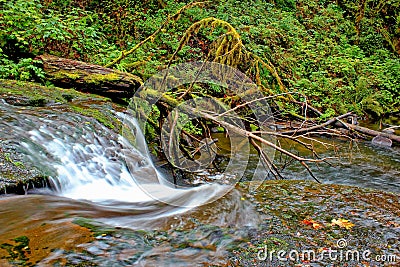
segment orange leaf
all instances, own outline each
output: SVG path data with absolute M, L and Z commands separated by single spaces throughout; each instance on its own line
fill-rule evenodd
M 348 220 L 344 219 L 340 219 L 336 220 L 337 219 L 332 219 L 331 223 L 331 227 L 332 226 L 336 225 L 342 228 L 350 229 L 351 228 L 355 225 Z
M 311 226 L 315 229 L 318 229 L 323 227 L 323 225 L 311 219 L 310 220 L 304 219 L 302 222 L 303 224 L 308 225 L 313 225 Z

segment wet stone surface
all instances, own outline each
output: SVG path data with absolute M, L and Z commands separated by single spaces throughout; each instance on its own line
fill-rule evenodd
M 215 218 L 222 215 L 220 205 L 225 205 L 224 200 L 198 208 L 194 211 L 172 218 L 167 222 L 165 230 L 135 230 L 108 226 L 93 219 L 77 218 L 73 223 L 90 230 L 93 236 L 93 242 L 76 245 L 76 250 L 55 250 L 41 261 L 46 266 L 275 266 L 398 266 L 400 259 L 400 196 L 395 194 L 349 186 L 325 185 L 304 181 L 269 181 L 264 183 L 253 194 L 245 191 L 246 183 L 241 184 L 242 197 L 239 199 L 247 206 L 254 206 L 253 212 L 259 215 L 260 221 L 252 226 L 218 224 Z M 332 224 L 333 220 L 346 219 L 354 225 L 347 228 Z M 293 254 L 291 259 L 287 253 L 280 260 L 277 254 L 280 250 L 288 252 L 295 250 L 297 254 Z M 318 258 L 311 259 L 303 251 L 313 251 Z M 318 228 L 303 222 L 312 220 L 318 223 Z M 378 256 L 392 257 L 384 262 L 375 259 Z M 358 253 L 358 258 L 352 254 L 347 256 L 348 251 Z M 368 260 L 361 257 L 368 250 Z M 235 214 L 237 218 L 246 216 L 246 214 Z M 345 244 L 338 248 L 340 239 Z M 226 198 L 237 202 L 238 198 Z M 268 256 L 263 257 L 266 248 Z
M 65 89 L 54 87 L 50 88 L 34 83 L 0 79 L 0 194 L 9 193 L 25 194 L 28 189 L 39 187 L 45 187 L 48 183 L 48 179 L 50 174 L 49 170 L 45 170 L 33 163 L 26 155 L 21 144 L 24 139 L 24 134 L 30 130 L 46 126 L 49 120 L 62 114 L 67 118 L 73 116 L 81 116 L 83 124 L 87 123 L 90 124 L 94 120 L 118 133 L 121 122 L 116 115 L 116 111 L 122 111 L 122 107 L 118 106 L 106 98 L 94 95 L 81 93 L 71 89 Z M 42 121 L 38 123 L 39 120 L 30 120 L 29 118 L 40 118 Z M 16 134 L 19 130 L 22 134 L 20 135 Z
M 13 193 L 24 194 L 29 189 L 37 187 L 45 187 L 47 183 L 46 175 L 41 171 L 35 167 L 30 164 L 24 157 L 25 156 L 16 149 L 16 145 L 9 141 L 5 140 L 0 140 L 0 193 Z

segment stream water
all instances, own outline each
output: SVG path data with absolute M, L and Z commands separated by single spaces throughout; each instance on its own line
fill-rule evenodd
M 89 218 L 107 225 L 119 228 L 140 229 L 169 229 L 183 226 L 191 215 L 186 213 L 190 210 L 191 214 L 199 212 L 199 207 L 220 198 L 229 192 L 223 199 L 223 209 L 213 203 L 208 209 L 215 210 L 220 209 L 218 213 L 207 216 L 203 209 L 200 213 L 203 221 L 215 225 L 240 227 L 254 225 L 258 222 L 258 216 L 248 203 L 241 202 L 241 195 L 235 190 L 231 191 L 229 186 L 214 184 L 206 184 L 190 188 L 177 188 L 163 175 L 157 171 L 152 162 L 143 136 L 134 118 L 127 118 L 135 139 L 135 147 L 124 138 L 105 127 L 96 121 L 79 115 L 66 112 L 59 108 L 21 108 L 2 103 L 0 107 L 0 139 L 10 144 L 30 162 L 49 176 L 51 189 L 45 188 L 30 190 L 26 196 L 9 196 L 0 198 L 0 244 L 21 235 L 33 236 L 41 245 L 40 251 L 46 251 L 49 247 L 55 249 L 71 249 L 90 240 L 83 229 L 77 229 L 77 225 L 71 222 L 78 218 Z M 66 256 L 48 251 L 35 254 L 36 265 L 48 266 L 50 260 L 57 260 Z M 0 261 L 1 266 L 6 265 L 6 261 Z
M 216 184 L 207 184 L 187 189 L 176 188 L 170 181 L 155 168 L 150 157 L 144 137 L 134 118 L 126 118 L 131 126 L 135 137 L 134 146 L 124 138 L 97 122 L 76 114 L 47 109 L 35 110 L 17 108 L 5 104 L 0 107 L 0 112 L 3 116 L 1 124 L 0 138 L 14 145 L 17 151 L 24 154 L 29 161 L 49 175 L 52 189 L 36 190 L 37 193 L 49 194 L 71 199 L 88 201 L 99 204 L 124 208 L 126 203 L 129 209 L 138 210 L 143 209 L 143 213 L 151 213 L 152 218 L 167 217 L 177 213 L 181 213 L 191 208 L 203 205 L 216 199 L 228 192 L 229 187 Z M 122 113 L 115 116 L 124 116 Z
M 316 165 L 310 163 L 310 168 L 317 178 L 323 183 L 350 185 L 381 190 L 388 192 L 400 193 L 400 147 L 386 147 L 373 144 L 369 142 L 351 143 L 345 140 L 322 138 L 317 138 L 318 141 L 329 143 L 336 147 L 338 153 L 335 153 L 333 148 L 328 149 L 314 141 L 314 147 L 321 158 L 328 157 L 336 157 L 333 159 L 329 160 L 330 164 L 323 163 Z M 282 170 L 282 174 L 286 179 L 314 180 L 301 164 L 289 164 L 286 168 Z M 312 154 L 302 146 L 291 141 L 284 140 L 280 140 L 282 147 L 305 157 L 312 158 Z M 247 177 L 251 178 L 252 173 L 251 170 L 256 168 L 258 156 L 256 149 L 251 149 L 250 159 Z M 217 133 L 212 136 L 219 140 L 218 144 L 227 149 L 222 149 L 221 152 L 229 154 L 229 141 L 223 134 Z M 281 162 L 285 162 L 284 158 Z
M 228 193 L 229 186 L 214 184 L 207 184 L 185 189 L 175 188 L 170 181 L 155 168 L 149 155 L 143 136 L 137 126 L 133 130 L 136 140 L 136 146 L 94 120 L 78 115 L 51 108 L 35 109 L 17 107 L 0 103 L 0 139 L 5 140 L 14 146 L 41 170 L 50 176 L 51 189 L 34 189 L 24 196 L 9 196 L 0 198 L 0 244 L 18 236 L 25 235 L 31 239 L 31 247 L 37 247 L 36 256 L 30 261 L 40 266 L 47 266 L 51 263 L 66 257 L 61 251 L 67 251 L 78 247 L 83 249 L 88 242 L 92 240 L 86 229 L 73 223 L 78 218 L 87 218 L 111 227 L 149 230 L 154 229 L 165 230 L 178 228 L 183 229 L 191 229 L 193 220 L 217 226 L 228 227 L 238 230 L 258 225 L 259 217 L 249 201 L 244 201 L 241 193 L 234 189 Z M 348 150 L 341 155 L 342 162 L 340 167 L 328 166 L 314 170 L 322 181 L 330 183 L 342 183 L 385 190 L 400 193 L 400 151 L 396 149 L 381 148 L 368 145 L 360 145 L 358 150 Z M 230 244 L 231 240 L 217 244 L 211 257 L 209 252 L 195 256 L 193 251 L 177 255 L 170 251 L 169 264 L 174 267 L 178 258 L 184 267 L 193 262 L 212 262 L 223 256 L 220 252 Z M 166 253 L 150 249 L 138 259 L 131 259 L 136 263 L 140 261 L 147 266 L 152 266 L 152 255 Z M 307 175 L 302 168 L 290 167 L 285 171 L 289 178 L 306 179 Z M 113 266 L 129 266 L 122 261 L 134 253 L 134 245 L 130 245 L 132 251 L 118 254 Z M 95 256 L 100 247 L 97 247 L 90 248 Z M 0 266 L 7 266 L 7 261 L 0 261 Z M 130 118 L 131 125 L 135 126 L 135 120 Z M 103 261 L 103 266 L 111 266 Z M 107 237 L 100 234 L 99 239 Z

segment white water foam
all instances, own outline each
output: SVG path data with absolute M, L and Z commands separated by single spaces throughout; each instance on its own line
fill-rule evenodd
M 174 187 L 166 178 L 157 171 L 152 162 L 143 135 L 134 119 L 129 120 L 136 128 L 137 147 L 133 146 L 125 139 L 104 128 L 98 133 L 88 126 L 75 129 L 79 125 L 69 125 L 65 124 L 56 131 L 49 121 L 36 129 L 32 129 L 28 133 L 33 143 L 41 145 L 54 160 L 44 159 L 56 169 L 57 175 L 52 178 L 52 183 L 57 195 L 75 199 L 81 199 L 96 202 L 155 202 L 174 203 L 174 205 L 189 208 L 202 205 L 218 198 L 225 194 L 229 190 L 227 186 L 212 184 L 203 185 L 196 187 L 183 189 Z M 74 133 L 69 136 L 64 134 L 65 132 Z M 29 144 L 25 147 L 29 150 Z M 80 132 L 80 136 L 75 133 Z

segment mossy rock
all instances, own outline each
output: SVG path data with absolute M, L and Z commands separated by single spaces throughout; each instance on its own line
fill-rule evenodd
M 48 179 L 49 175 L 45 170 L 41 170 L 37 168 L 25 160 L 23 156 L 16 148 L 11 142 L 5 141 L 0 141 L 0 194 L 7 193 L 25 194 L 27 190 L 33 188 L 33 187 L 37 188 L 46 186 L 48 183 Z
M 0 100 L 3 99 L 7 104 L 21 107 L 23 109 L 29 109 L 34 113 L 41 114 L 40 112 L 44 110 L 52 112 L 66 112 L 83 115 L 91 120 L 95 120 L 117 133 L 120 131 L 122 124 L 121 120 L 115 115 L 116 112 L 126 110 L 123 106 L 117 105 L 107 98 L 91 94 L 82 93 L 72 89 L 64 89 L 56 87 L 47 87 L 35 83 L 10 80 L 0 80 Z M 25 194 L 28 189 L 44 187 L 48 184 L 48 177 L 52 175 L 50 170 L 42 170 L 36 166 L 32 165 L 22 152 L 18 150 L 18 144 L 13 144 L 11 140 L 7 140 L 7 134 L 0 141 L 0 194 L 5 193 L 10 193 Z
M 77 113 L 85 116 L 94 118 L 105 126 L 118 132 L 121 126 L 121 121 L 114 115 L 115 111 L 121 111 L 125 109 L 124 107 L 114 103 L 108 98 L 96 95 L 79 92 L 73 89 L 64 89 L 56 87 L 48 87 L 40 85 L 36 83 L 16 81 L 14 80 L 0 80 L 0 98 L 4 99 L 8 104 L 20 106 L 45 107 L 51 108 L 60 106 L 61 105 L 69 111 Z

